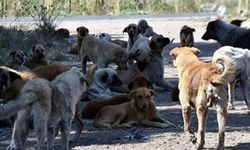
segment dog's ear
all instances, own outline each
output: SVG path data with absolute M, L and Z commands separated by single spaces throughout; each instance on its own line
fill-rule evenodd
M 129 93 L 129 95 L 131 98 L 135 98 L 137 90 L 137 89 L 134 90 Z
M 151 94 L 151 96 L 156 95 L 157 94 L 154 90 L 150 89 L 149 90 Z
M 128 32 L 128 27 L 125 27 L 123 31 L 123 33 L 126 32 Z
M 142 62 L 138 62 L 136 63 L 139 70 L 139 71 L 143 72 L 141 71 L 144 71 L 147 66 L 147 63 Z
M 88 36 L 89 32 L 89 31 L 86 27 L 85 30 Z
M 80 28 L 79 26 L 76 30 L 78 33 L 80 29 Z
M 169 55 L 173 57 L 174 58 L 178 57 L 177 56 L 176 52 L 174 51 L 179 48 L 175 48 L 173 49 L 169 52 Z
M 200 54 L 200 50 L 198 48 L 192 47 L 191 49 L 194 54 L 198 56 Z
M 16 51 L 14 51 L 10 53 L 9 56 L 14 56 L 16 53 Z
M 37 46 L 33 46 L 32 48 L 32 52 L 34 52 L 36 47 Z
M 131 91 L 134 85 L 133 83 L 135 83 L 133 81 L 128 84 L 128 89 Z
M 211 81 L 210 84 L 215 87 L 222 86 L 223 84 L 218 83 Z
M 106 72 L 105 71 L 101 78 L 101 82 L 106 82 L 108 78 L 108 73 Z
M 10 78 L 11 83 L 12 82 L 18 79 L 21 79 L 21 76 L 18 74 L 14 72 L 9 71 L 8 73 Z
M 148 80 L 147 81 L 147 88 L 153 89 L 153 85 L 152 81 Z
M 193 28 L 190 29 L 192 30 L 190 31 L 195 32 L 195 29 Z

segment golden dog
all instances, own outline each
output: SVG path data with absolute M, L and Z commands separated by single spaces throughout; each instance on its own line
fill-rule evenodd
M 96 116 L 94 122 L 94 126 L 100 128 L 106 128 L 110 129 L 118 127 L 131 127 L 132 124 L 137 123 L 141 124 L 145 126 L 155 127 L 162 128 L 168 127 L 171 125 L 167 123 L 166 123 L 164 119 L 162 119 L 157 110 L 151 98 L 155 93 L 154 91 L 145 87 L 141 87 L 131 91 L 129 95 L 131 97 L 132 101 L 124 103 L 117 105 L 106 106 L 101 109 Z
M 179 95 L 180 101 L 182 107 L 182 111 L 184 123 L 184 129 L 185 133 L 189 136 L 190 140 L 194 143 L 196 142 L 196 138 L 191 130 L 190 123 L 191 107 L 195 108 L 197 114 L 198 122 L 197 147 L 198 150 L 203 149 L 205 142 L 205 138 L 204 140 L 206 122 L 208 109 L 209 106 L 216 105 L 217 109 L 217 115 L 219 130 L 219 138 L 218 149 L 224 149 L 225 130 L 227 110 L 227 95 L 224 89 L 224 85 L 233 80 L 236 73 L 236 70 L 233 61 L 222 60 L 224 64 L 205 63 L 200 61 L 197 56 L 200 52 L 200 49 L 194 48 L 183 47 L 181 48 L 176 48 L 170 51 L 170 55 L 174 58 L 174 62 L 178 70 L 179 84 L 178 86 L 180 91 Z

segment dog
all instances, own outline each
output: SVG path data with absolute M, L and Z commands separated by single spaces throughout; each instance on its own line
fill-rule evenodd
M 49 118 L 51 108 L 51 104 L 52 90 L 50 84 L 50 82 L 44 79 L 36 78 L 37 79 L 30 80 L 25 83 L 22 88 L 19 96 L 9 101 L 5 104 L 0 106 L 0 119 L 7 118 L 17 113 L 17 117 L 15 121 L 12 136 L 11 144 L 6 149 L 15 149 L 19 148 L 21 149 L 25 149 L 25 142 L 28 135 L 29 123 L 30 118 L 32 118 L 34 128 L 36 132 L 37 138 L 37 149 L 41 149 L 45 141 L 46 135 L 47 125 Z M 22 78 L 19 76 L 17 80 Z
M 145 19 L 141 19 L 138 23 L 138 28 L 140 29 L 140 33 L 144 36 L 146 37 L 150 37 L 154 35 L 156 35 L 158 34 L 154 32 L 152 27 L 148 25 L 147 21 Z
M 248 100 L 247 88 L 248 86 L 247 85 L 248 77 L 250 73 L 250 66 L 247 64 L 250 64 L 250 51 L 247 49 L 237 48 L 229 46 L 225 46 L 220 48 L 214 52 L 212 62 L 215 63 L 219 62 L 221 61 L 221 57 L 225 59 L 234 60 L 237 72 L 237 74 L 235 80 L 234 80 L 228 84 L 228 109 L 235 109 L 234 105 L 233 101 L 234 102 L 235 95 L 234 93 L 236 80 L 240 82 L 240 86 L 243 97 L 243 98 L 248 109 L 250 109 L 250 104 Z
M 170 42 L 169 38 L 164 37 L 161 35 L 154 35 L 150 40 L 145 37 L 141 36 L 136 42 L 128 55 L 129 55 L 129 57 L 136 60 L 136 63 L 132 66 L 130 67 L 126 70 L 117 70 L 118 75 L 121 80 L 123 84 L 122 86 L 112 88 L 112 90 L 116 91 L 117 92 L 129 92 L 128 88 L 128 84 L 132 82 L 136 76 L 140 75 L 144 75 L 145 76 L 156 85 L 163 88 L 168 90 L 173 88 L 173 85 L 172 85 L 168 82 L 164 80 L 164 67 L 162 53 L 164 47 Z
M 127 52 L 129 53 L 134 44 L 139 37 L 141 36 L 140 32 L 141 32 L 138 26 L 139 25 L 137 25 L 133 23 L 131 24 L 130 24 L 126 27 L 124 28 L 123 33 L 126 32 L 128 35 L 127 48 Z M 128 62 L 128 67 L 132 66 L 134 63 L 133 59 L 129 59 Z
M 25 70 L 29 70 L 29 68 L 28 68 L 23 65 L 27 57 L 28 57 L 27 54 L 20 49 L 16 49 L 18 50 L 15 50 L 11 52 L 10 52 L 8 61 L 7 62 L 5 65 L 6 66 L 13 69 L 20 71 Z
M 159 114 L 151 97 L 156 93 L 151 89 L 149 89 L 144 87 L 140 87 L 131 91 L 129 94 L 132 100 L 128 102 L 117 105 L 104 106 L 98 113 L 95 118 L 94 121 L 94 126 L 98 128 L 105 128 L 109 129 L 123 127 L 132 127 L 130 126 L 136 123 L 151 127 L 165 128 L 170 126 Z
M 188 25 L 184 25 L 181 29 L 180 34 L 180 39 L 182 48 L 183 47 L 193 47 L 194 45 L 194 41 L 193 32 L 195 32 L 195 29 L 187 26 Z
M 53 147 L 55 135 L 56 130 L 58 126 L 61 128 L 62 149 L 69 149 L 69 139 L 71 128 L 71 123 L 73 120 L 75 115 L 79 115 L 77 113 L 77 108 L 75 107 L 79 107 L 79 102 L 81 94 L 85 91 L 87 86 L 85 77 L 84 76 L 80 70 L 80 69 L 75 68 L 70 69 L 70 70 L 59 75 L 51 82 L 51 86 L 53 90 L 52 101 L 52 107 L 48 123 L 47 149 L 53 149 Z M 78 128 L 74 138 L 73 139 L 75 142 L 81 134 L 83 123 L 80 129 Z
M 9 101 L 4 105 L 0 106 L 0 114 L 3 115 L 0 119 L 8 117 L 16 113 L 17 111 L 17 118 L 15 122 L 12 136 L 12 140 L 10 145 L 7 149 L 15 149 L 18 147 L 24 149 L 28 131 L 29 127 L 29 121 L 32 116 L 33 120 L 34 127 L 37 134 L 38 141 L 37 142 L 37 149 L 41 149 L 46 137 L 47 129 L 48 129 L 47 141 L 47 145 L 48 149 L 52 149 L 53 143 L 54 138 L 55 128 L 60 124 L 62 135 L 62 143 L 63 149 L 68 149 L 69 134 L 70 130 L 71 123 L 74 117 L 76 109 L 76 105 L 79 99 L 81 94 L 86 88 L 85 80 L 83 75 L 80 71 L 73 67 L 72 69 L 59 75 L 52 83 L 44 79 L 38 78 L 27 81 L 24 85 L 18 97 L 14 99 Z
M 205 137 L 205 130 L 208 108 L 214 105 L 216 106 L 218 126 L 219 126 L 219 136 L 218 149 L 224 149 L 225 130 L 227 110 L 227 95 L 224 89 L 224 85 L 234 80 L 236 73 L 236 69 L 233 62 L 222 58 L 224 64 L 205 63 L 200 61 L 197 56 L 200 52 L 200 50 L 196 48 L 183 47 L 177 48 L 171 50 L 169 54 L 174 58 L 174 64 L 177 68 L 178 72 L 179 82 L 178 86 L 180 91 L 179 96 L 182 109 L 183 118 L 184 124 L 184 130 L 189 140 L 196 144 L 197 141 L 196 149 L 200 150 L 203 149 L 205 142 L 204 135 Z M 198 127 L 197 140 L 194 135 L 191 129 L 190 124 L 191 120 L 191 108 L 195 108 L 197 114 L 198 122 Z
M 84 118 L 93 119 L 100 110 L 102 108 L 105 106 L 111 105 L 115 105 L 123 103 L 130 101 L 131 101 L 131 97 L 127 94 L 122 94 L 124 95 L 120 95 L 114 96 L 108 99 L 102 100 L 97 99 L 92 101 L 88 103 L 87 104 L 82 111 L 82 117 Z M 128 86 L 129 90 L 134 90 L 140 87 L 152 88 L 152 84 L 150 80 L 144 76 L 139 76 L 135 77 L 134 81 L 129 84 Z
M 233 20 L 229 23 L 243 28 L 249 29 L 250 28 L 250 24 L 248 20 L 246 19 L 237 19 Z
M 114 69 L 110 68 L 99 68 L 95 71 L 94 75 L 94 79 L 93 82 L 89 88 L 83 93 L 82 101 L 88 101 L 96 99 L 108 99 L 112 97 L 112 96 L 119 95 L 119 93 L 111 92 L 110 90 L 110 86 L 119 86 L 123 84 L 117 75 L 117 73 Z
M 217 41 L 223 46 L 230 46 L 242 48 L 246 48 L 250 49 L 250 31 L 246 29 L 240 27 L 234 26 L 236 25 L 229 24 L 221 20 L 216 20 L 208 23 L 207 28 L 205 33 L 203 34 L 202 39 L 205 40 L 213 39 Z
M 58 38 L 69 38 L 70 37 L 70 33 L 69 30 L 64 28 L 59 28 L 61 29 L 58 29 L 54 32 L 52 36 Z
M 105 41 L 106 42 L 111 42 L 111 38 L 110 34 L 106 33 L 99 33 L 95 35 L 96 37 Z
M 34 46 L 33 46 L 31 54 L 30 58 L 29 56 L 28 59 L 24 62 L 24 66 L 29 67 L 27 68 L 33 69 L 37 67 L 47 65 L 48 63 L 45 58 L 45 50 L 43 46 L 39 44 Z
M 106 42 L 102 40 L 96 38 L 96 37 L 86 34 L 85 27 L 81 27 L 77 28 L 78 37 L 81 37 L 82 41 L 81 47 L 80 50 L 80 55 L 82 66 L 82 70 L 86 75 L 86 65 L 87 61 L 91 61 L 99 66 L 97 67 L 100 68 L 104 68 L 108 67 L 109 64 L 114 63 L 118 65 L 117 69 L 127 69 L 127 59 L 128 61 L 127 53 L 122 47 L 116 44 L 110 42 Z

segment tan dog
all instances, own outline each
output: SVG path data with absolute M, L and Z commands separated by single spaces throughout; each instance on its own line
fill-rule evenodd
M 94 122 L 94 126 L 100 128 L 105 128 L 109 129 L 123 127 L 131 127 L 132 124 L 137 123 L 146 126 L 162 128 L 168 127 L 171 125 L 165 122 L 161 117 L 156 109 L 155 105 L 151 99 L 151 97 L 156 93 L 152 90 L 144 87 L 141 87 L 131 91 L 129 95 L 131 96 L 132 101 L 124 103 L 117 105 L 106 106 L 101 109 L 96 116 Z
M 208 107 L 210 107 L 214 104 L 217 109 L 217 115 L 219 130 L 219 136 L 218 149 L 224 149 L 225 130 L 227 111 L 227 95 L 224 89 L 224 85 L 233 80 L 236 74 L 236 70 L 233 62 L 231 61 L 223 60 L 224 64 L 215 64 L 200 62 L 197 56 L 200 52 L 200 50 L 196 48 L 183 47 L 181 48 L 176 48 L 170 51 L 170 55 L 174 58 L 175 66 L 176 64 L 178 70 L 179 84 L 178 86 L 180 91 L 179 96 L 182 109 L 184 124 L 184 130 L 186 134 L 193 143 L 195 143 L 196 139 L 192 131 L 190 126 L 191 118 L 191 107 L 195 108 L 197 115 L 198 121 L 197 148 L 198 150 L 203 149 L 205 142 L 204 136 L 207 117 Z
M 6 64 L 7 68 L 8 67 L 19 71 L 26 70 L 30 69 L 24 66 L 23 65 L 27 57 L 27 53 L 26 55 L 22 50 L 18 49 L 13 51 L 9 54 L 9 59 L 7 63 Z
M 83 73 L 86 73 L 86 67 L 87 61 L 91 61 L 96 64 L 97 64 L 99 68 L 103 68 L 108 67 L 109 64 L 114 63 L 118 65 L 118 69 L 126 69 L 127 67 L 126 62 L 128 59 L 127 54 L 125 49 L 118 45 L 110 42 L 106 42 L 91 35 L 88 35 L 88 32 L 87 32 L 85 27 L 79 27 L 78 29 L 77 27 L 77 32 L 79 39 L 83 39 L 82 40 L 80 51 L 80 56 L 82 65 L 82 69 Z
M 33 46 L 31 56 L 25 61 L 24 66 L 25 66 L 31 69 L 41 66 L 47 65 L 48 63 L 45 58 L 45 50 L 43 46 L 38 44 L 38 45 Z
M 100 110 L 105 106 L 111 105 L 115 105 L 131 101 L 132 100 L 130 96 L 127 94 L 125 95 L 121 95 L 113 96 L 112 98 L 105 100 L 94 100 L 90 102 L 86 105 L 82 111 L 82 117 L 85 118 L 93 119 Z M 134 90 L 140 87 L 152 88 L 150 87 L 152 86 L 150 80 L 144 76 L 137 76 L 134 80 L 134 81 L 129 84 L 129 88 L 130 90 Z

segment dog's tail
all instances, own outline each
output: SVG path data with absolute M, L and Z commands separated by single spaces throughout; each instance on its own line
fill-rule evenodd
M 9 100 L 6 104 L 0 105 L 0 120 L 3 119 L 8 118 L 12 116 L 18 112 L 19 110 L 23 109 L 27 106 L 34 102 L 36 99 L 37 98 L 35 93 L 31 92 L 26 92 L 19 96 L 15 99 L 11 100 Z
M 212 63 L 212 65 L 216 67 L 219 71 L 220 72 L 215 75 L 216 76 L 212 76 L 212 81 L 213 83 L 224 84 L 231 82 L 234 80 L 235 80 L 236 74 L 237 76 L 236 64 L 234 59 L 224 55 L 219 55 L 217 56 L 213 56 Z

